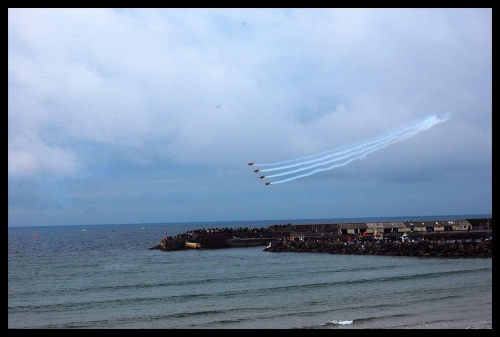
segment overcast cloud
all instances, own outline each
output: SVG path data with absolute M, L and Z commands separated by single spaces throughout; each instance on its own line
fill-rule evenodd
M 491 213 L 492 173 L 492 9 L 42 9 L 8 9 L 8 226 L 13 226 L 241 220 L 475 214 Z M 441 115 L 451 112 L 451 119 L 409 139 L 387 147 L 345 166 L 278 185 L 266 186 L 247 162 L 276 162 L 326 151 L 374 137 L 434 113 Z

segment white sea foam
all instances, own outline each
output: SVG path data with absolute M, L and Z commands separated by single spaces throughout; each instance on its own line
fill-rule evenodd
M 333 320 L 331 321 L 330 321 L 326 324 L 343 325 L 349 325 L 353 323 L 353 320 Z

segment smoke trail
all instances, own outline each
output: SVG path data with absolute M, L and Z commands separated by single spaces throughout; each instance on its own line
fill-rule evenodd
M 387 136 L 382 138 L 377 142 L 369 143 L 365 145 L 353 147 L 351 151 L 342 151 L 342 153 L 346 153 L 342 156 L 336 155 L 332 158 L 327 160 L 323 160 L 326 158 L 332 157 L 332 155 L 321 158 L 315 160 L 302 163 L 301 164 L 307 164 L 317 162 L 319 161 L 319 163 L 293 170 L 267 176 L 267 178 L 271 178 L 296 173 L 335 162 L 352 157 L 370 153 L 383 148 L 389 145 L 412 137 L 421 132 L 430 128 L 441 121 L 435 118 L 428 118 L 428 119 L 411 127 L 406 128 L 392 133 Z M 292 166 L 300 166 L 298 164 Z
M 435 114 L 430 115 L 423 120 L 392 131 L 383 136 L 366 140 L 350 146 L 344 147 L 339 150 L 333 150 L 310 156 L 300 158 L 266 165 L 280 165 L 295 162 L 295 164 L 288 165 L 262 170 L 261 172 L 283 170 L 295 167 L 307 165 L 307 166 L 289 171 L 279 173 L 265 177 L 269 178 L 292 174 L 308 170 L 343 160 L 347 161 L 324 168 L 318 169 L 280 181 L 272 182 L 272 184 L 282 183 L 309 176 L 316 173 L 333 169 L 334 168 L 344 166 L 355 160 L 364 158 L 367 155 L 390 145 L 404 140 L 414 136 L 421 132 L 429 129 L 435 125 L 447 121 L 452 114 L 448 112 L 442 118 L 438 118 Z
M 431 114 L 421 121 L 417 123 L 411 123 L 404 127 L 389 132 L 384 135 L 378 137 L 365 140 L 352 145 L 345 146 L 339 149 L 331 150 L 317 154 L 295 159 L 280 162 L 263 164 L 261 163 L 254 165 L 265 166 L 273 166 L 296 162 L 294 164 L 267 169 L 261 169 L 262 172 L 274 171 L 303 165 L 319 161 L 334 156 L 345 154 L 355 149 L 363 147 L 383 140 L 394 136 L 398 134 L 407 132 L 411 129 L 418 128 L 437 119 L 436 114 Z M 449 113 L 442 118 L 447 120 L 449 117 Z M 304 161 L 308 159 L 311 160 Z
M 318 169 L 307 173 L 289 178 L 284 180 L 272 182 L 272 184 L 277 184 L 287 182 L 301 178 L 309 176 L 316 173 L 324 171 L 333 169 L 334 168 L 344 166 L 350 163 L 355 160 L 360 159 L 365 157 L 368 153 L 362 155 L 361 156 L 355 157 L 343 163 L 334 165 L 330 167 L 322 169 Z
M 261 169 L 260 172 L 266 172 L 282 170 L 299 166 L 302 166 L 319 162 L 329 159 L 328 161 L 315 165 L 302 168 L 294 171 L 290 171 L 289 173 L 293 173 L 305 170 L 311 168 L 323 165 L 349 157 L 355 150 L 359 150 L 353 154 L 356 154 L 362 152 L 369 146 L 378 146 L 378 144 L 396 141 L 396 137 L 402 137 L 407 138 L 413 135 L 409 134 L 416 131 L 419 132 L 424 128 L 431 128 L 436 122 L 436 116 L 429 116 L 424 120 L 416 124 L 404 127 L 404 128 L 395 130 L 381 137 L 371 139 L 337 150 L 325 152 L 322 154 L 308 157 L 313 159 L 289 165 L 266 169 Z M 267 177 L 275 177 L 283 174 L 273 175 Z

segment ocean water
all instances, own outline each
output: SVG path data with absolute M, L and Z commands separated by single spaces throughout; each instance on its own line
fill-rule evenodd
M 8 228 L 8 329 L 50 329 L 73 328 L 124 329 L 358 329 L 370 328 L 391 329 L 492 329 L 492 258 L 454 259 L 339 255 L 303 253 L 278 253 L 264 252 L 262 247 L 203 250 L 187 250 L 167 252 L 148 249 L 158 244 L 165 234 L 174 235 L 191 229 L 225 227 L 266 227 L 273 224 L 326 222 L 322 220 L 284 221 L 160 224 L 60 226 Z M 398 221 L 388 218 L 373 221 Z M 368 220 L 348 219 L 353 222 Z

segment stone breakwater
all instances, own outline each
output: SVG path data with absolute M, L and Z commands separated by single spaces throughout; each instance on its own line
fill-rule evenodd
M 480 242 L 459 242 L 455 243 L 415 242 L 382 242 L 378 243 L 374 242 L 346 242 L 338 241 L 334 242 L 324 241 L 274 241 L 263 251 L 276 252 L 292 252 L 315 253 L 344 254 L 367 255 L 401 256 L 424 257 L 439 257 L 454 258 L 477 257 L 492 258 L 492 241 Z
M 273 243 L 267 251 L 289 251 L 324 252 L 334 253 L 421 256 L 466 256 L 470 254 L 477 256 L 491 256 L 491 218 L 480 218 L 460 220 L 415 222 L 411 220 L 403 222 L 367 223 L 334 223 L 312 224 L 277 224 L 266 227 L 227 227 L 194 229 L 172 236 L 166 235 L 157 246 L 149 248 L 170 251 L 191 248 L 211 249 L 264 246 Z M 484 247 L 475 251 L 477 241 L 488 244 L 489 253 L 483 251 Z M 440 247 L 438 252 L 433 250 L 435 243 L 460 244 Z M 403 246 L 386 246 L 394 244 L 408 244 L 408 250 Z M 355 245 L 361 243 L 361 250 Z M 304 241 L 305 245 L 299 243 Z M 425 248 L 424 252 L 420 251 Z

